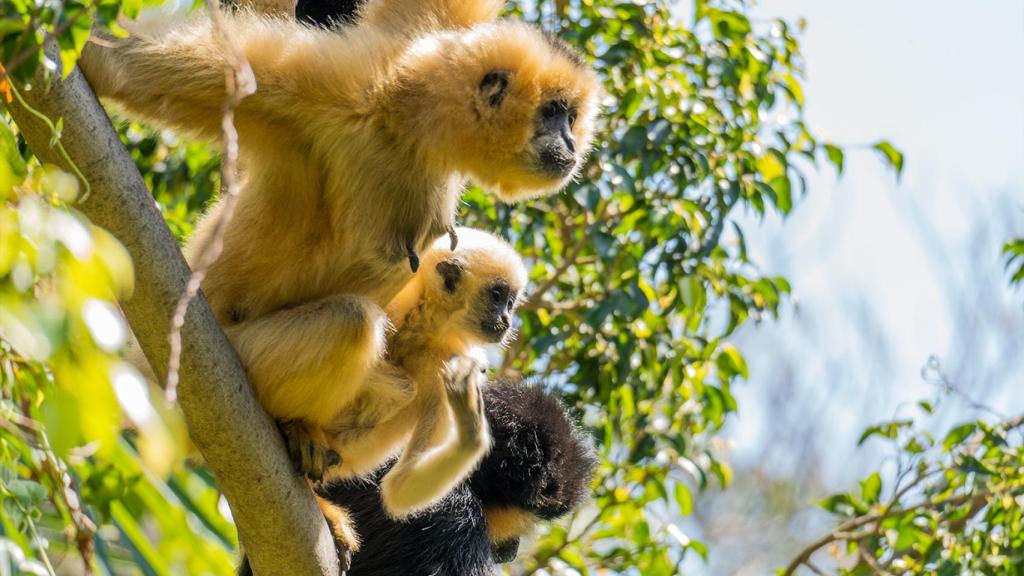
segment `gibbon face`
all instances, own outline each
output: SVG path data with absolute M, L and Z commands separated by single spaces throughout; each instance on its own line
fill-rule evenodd
M 425 143 L 445 155 L 444 161 L 497 193 L 506 202 L 553 191 L 565 185 L 580 168 L 590 147 L 600 86 L 595 75 L 573 49 L 553 35 L 523 23 L 499 22 L 478 26 L 464 33 L 433 36 L 422 40 L 410 52 L 416 56 L 410 67 L 433 82 L 417 87 L 438 108 L 436 118 L 424 113 L 425 105 L 404 107 L 419 114 L 420 118 L 407 117 L 422 130 L 441 132 L 440 140 Z
M 527 273 L 521 260 L 512 248 L 501 239 L 477 230 L 460 227 L 457 231 L 459 240 L 457 249 L 452 251 L 447 237 L 440 239 L 425 256 L 423 270 L 419 273 L 424 275 L 423 300 L 449 313 L 448 328 L 443 332 L 456 335 L 461 340 L 457 347 L 502 342 L 509 334 L 512 318 L 527 280 Z

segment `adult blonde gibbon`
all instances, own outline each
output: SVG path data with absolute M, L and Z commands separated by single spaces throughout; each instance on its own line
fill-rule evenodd
M 404 518 L 437 502 L 468 475 L 490 447 L 480 388 L 485 378 L 479 347 L 486 344 L 500 343 L 508 337 L 513 314 L 527 280 L 526 268 L 511 246 L 489 233 L 459 228 L 460 245 L 453 251 L 444 237 L 424 254 L 423 264 L 408 286 L 387 306 L 387 313 L 397 327 L 387 340 L 387 357 L 371 369 L 367 380 L 359 387 L 355 400 L 323 428 L 329 447 L 341 456 L 341 461 L 327 470 L 328 480 L 362 477 L 372 473 L 401 449 L 401 456 L 380 480 L 382 505 L 392 517 Z M 343 509 L 323 507 L 343 548 L 356 549 L 358 540 Z
M 201 288 L 240 356 L 261 404 L 279 421 L 299 421 L 298 434 L 324 428 L 352 403 L 384 353 L 387 317 L 381 308 L 397 295 L 418 265 L 418 253 L 453 228 L 456 207 L 466 179 L 474 179 L 508 202 L 555 191 L 573 177 L 590 145 L 598 90 L 596 77 L 570 47 L 534 28 L 517 22 L 492 22 L 500 3 L 491 0 L 379 0 L 367 5 L 359 26 L 339 32 L 313 29 L 290 19 L 240 13 L 222 15 L 223 32 L 238 45 L 251 66 L 259 87 L 235 111 L 244 188 L 225 236 L 222 254 L 209 270 Z M 185 21 L 163 30 L 88 45 L 79 64 L 98 95 L 119 104 L 127 113 L 202 137 L 217 137 L 225 95 L 226 50 L 206 17 Z M 200 224 L 185 251 L 192 257 L 207 243 L 221 206 L 218 202 Z

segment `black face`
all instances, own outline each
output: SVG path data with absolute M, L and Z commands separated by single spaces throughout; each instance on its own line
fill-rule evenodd
M 477 307 L 479 313 L 480 329 L 486 340 L 490 342 L 500 342 L 510 327 L 511 317 L 518 295 L 507 283 L 501 280 L 497 280 L 484 288 L 478 296 Z
M 545 174 L 556 177 L 568 176 L 576 167 L 576 141 L 571 132 L 578 113 L 566 100 L 556 99 L 547 102 L 538 110 L 537 131 L 534 137 L 534 145 L 539 164 L 538 168 Z
M 517 556 L 520 538 L 511 538 L 500 542 L 492 543 L 491 548 L 492 558 L 494 562 L 499 564 L 512 562 Z

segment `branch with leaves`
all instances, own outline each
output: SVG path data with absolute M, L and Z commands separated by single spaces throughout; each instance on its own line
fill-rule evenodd
M 1024 522 L 1022 514 L 1024 495 L 1024 454 L 1020 430 L 1024 415 L 991 424 L 981 421 L 964 423 L 951 429 L 940 443 L 924 430 L 915 430 L 910 419 L 896 420 L 868 428 L 860 441 L 879 436 L 895 443 L 900 455 L 891 496 L 883 502 L 880 498 L 883 488 L 882 476 L 877 471 L 861 482 L 860 493 L 836 494 L 820 504 L 830 512 L 849 517 L 832 531 L 805 547 L 780 574 L 790 576 L 803 567 L 817 574 L 826 573 L 812 561 L 822 550 L 830 550 L 838 574 L 1012 574 L 1024 567 Z M 923 401 L 920 408 L 930 414 L 934 407 Z
M 217 479 L 217 484 L 229 503 L 243 543 L 257 573 L 286 573 L 337 574 L 338 564 L 331 535 L 305 483 L 294 472 L 276 428 L 257 403 L 234 352 L 202 297 L 194 300 L 184 320 L 180 403 L 191 435 Z M 151 366 L 167 366 L 169 317 L 191 274 L 174 240 L 132 160 L 82 75 L 76 69 L 62 80 L 46 78 L 42 68 L 28 89 L 21 90 L 25 99 L 7 108 L 31 148 L 40 159 L 73 171 L 69 158 L 92 185 L 93 194 L 76 206 L 94 223 L 111 232 L 128 250 L 136 267 L 135 292 L 121 304 Z M 53 150 L 51 126 L 39 119 L 40 114 L 62 124 L 61 142 L 67 152 L 67 159 Z M 56 62 L 59 50 L 54 42 L 46 47 L 49 58 Z

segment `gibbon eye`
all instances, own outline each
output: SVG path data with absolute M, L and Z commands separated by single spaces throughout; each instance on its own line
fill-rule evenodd
M 565 115 L 568 109 L 568 105 L 566 101 L 562 100 L 551 100 L 542 107 L 541 114 L 544 119 L 549 120 L 557 118 Z
M 575 123 L 577 119 L 577 111 L 574 109 L 570 109 L 567 119 L 570 127 L 574 127 Z
M 505 292 L 500 285 L 495 285 L 497 286 L 492 287 L 490 293 L 492 301 L 496 303 L 501 303 L 506 297 Z
M 489 105 L 493 107 L 499 106 L 504 98 L 508 85 L 509 72 L 504 70 L 496 70 L 487 73 L 483 78 L 480 84 L 479 88 L 483 97 L 487 100 Z

